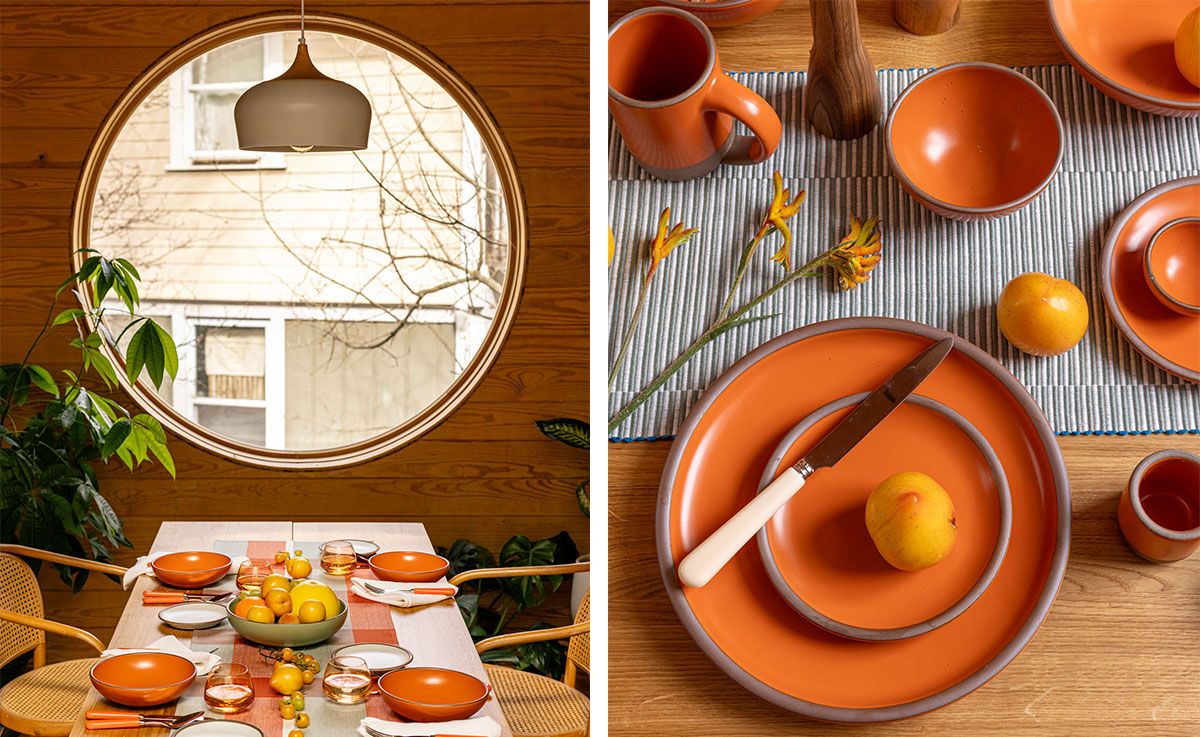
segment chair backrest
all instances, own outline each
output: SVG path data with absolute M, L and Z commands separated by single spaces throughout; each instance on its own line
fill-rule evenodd
M 567 658 L 579 668 L 590 673 L 590 631 L 571 637 L 568 642 Z M 590 620 L 590 588 L 582 599 L 574 621 L 576 623 L 586 622 Z
M 43 600 L 36 577 L 30 567 L 18 557 L 0 552 L 0 609 L 40 618 L 44 616 Z M 45 641 L 45 633 L 38 629 L 0 620 L 0 668 L 16 658 L 43 645 Z

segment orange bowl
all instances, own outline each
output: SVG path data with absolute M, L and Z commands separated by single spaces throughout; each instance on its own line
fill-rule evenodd
M 1144 251 L 1143 272 L 1153 294 L 1165 306 L 1182 315 L 1200 316 L 1200 236 L 1200 216 L 1179 217 L 1162 225 L 1151 238 Z
M 138 652 L 118 655 L 102 659 L 92 667 L 89 676 L 93 687 L 109 701 L 129 707 L 147 707 L 159 705 L 179 698 L 194 680 L 196 673 L 195 667 L 189 660 L 177 655 L 161 652 Z
M 232 562 L 230 557 L 220 553 L 205 551 L 189 551 L 163 555 L 150 563 L 156 577 L 165 584 L 179 588 L 192 589 L 204 587 L 215 582 L 228 573 Z
M 418 667 L 390 671 L 379 678 L 378 688 L 386 704 L 399 716 L 417 722 L 443 721 L 465 719 L 478 712 L 488 698 L 491 687 L 475 677 L 456 671 L 440 668 Z
M 655 0 L 652 5 L 666 6 L 684 10 L 696 16 L 707 26 L 711 28 L 729 27 L 745 24 L 775 10 L 782 4 L 783 0 Z
M 1190 83 L 1179 70 L 1174 57 L 1174 40 L 1181 22 L 1196 6 L 1196 0 L 1047 0 L 1047 14 L 1057 42 L 1072 65 L 1094 86 L 1107 96 L 1139 110 L 1174 117 L 1192 117 L 1200 115 L 1200 90 Z
M 390 551 L 375 554 L 368 561 L 371 569 L 379 579 L 396 582 L 432 582 L 440 580 L 449 569 L 449 560 L 431 553 L 412 551 Z
M 1058 112 L 1047 94 L 1028 78 L 1008 68 L 988 63 L 963 63 L 941 67 L 918 78 L 902 92 L 889 113 L 885 131 L 885 143 L 890 169 L 910 196 L 935 213 L 958 220 L 980 220 L 1008 215 L 1032 201 L 1049 185 L 1061 162 L 1064 148 L 1063 124 Z

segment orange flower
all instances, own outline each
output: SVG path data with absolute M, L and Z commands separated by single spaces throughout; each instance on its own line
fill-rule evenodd
M 787 271 L 791 269 L 791 254 L 792 236 L 787 221 L 797 214 L 806 196 L 806 192 L 802 190 L 789 199 L 790 193 L 788 189 L 784 188 L 781 173 L 776 170 L 773 175 L 774 195 L 764 226 L 772 225 L 783 235 L 783 244 L 772 257 L 772 261 L 782 264 Z
M 668 224 L 670 220 L 670 207 L 663 210 L 660 216 L 657 234 L 650 247 L 651 263 L 648 276 L 652 275 L 662 261 L 677 247 L 685 243 L 698 232 L 699 228 L 685 228 L 681 221 L 668 231 Z
M 871 272 L 881 260 L 882 243 L 878 229 L 879 218 L 873 217 L 863 222 L 853 217 L 850 231 L 830 253 L 831 263 L 838 276 L 843 289 L 850 290 L 867 281 Z

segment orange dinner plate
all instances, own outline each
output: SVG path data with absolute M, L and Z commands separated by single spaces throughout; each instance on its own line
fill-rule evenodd
M 1161 226 L 1177 218 L 1200 215 L 1200 175 L 1164 183 L 1146 192 L 1135 200 L 1120 214 L 1108 233 L 1100 260 L 1103 297 L 1109 314 L 1125 338 L 1150 361 L 1165 370 L 1193 382 L 1200 382 L 1200 317 L 1178 313 L 1165 306 L 1153 293 L 1144 273 L 1144 250 L 1150 239 Z
M 683 589 L 675 573 L 676 563 L 756 495 L 762 471 L 778 445 L 798 421 L 834 399 L 873 390 L 932 343 L 949 336 L 944 331 L 908 321 L 875 317 L 831 320 L 784 334 L 745 356 L 715 382 L 693 408 L 674 443 L 661 481 L 657 523 L 658 553 L 665 587 L 682 623 L 709 658 L 731 678 L 759 697 L 794 712 L 829 721 L 872 722 L 913 716 L 943 706 L 973 691 L 1011 662 L 1030 639 L 1046 615 L 1061 584 L 1069 547 L 1070 503 L 1066 471 L 1052 431 L 1035 402 L 1010 372 L 978 347 L 958 338 L 955 349 L 920 387 L 920 393 L 953 408 L 984 436 L 1000 461 L 1011 490 L 1012 526 L 1009 544 L 997 576 L 976 603 L 951 622 L 918 637 L 892 642 L 859 642 L 825 632 L 795 611 L 774 591 L 756 545 L 746 545 L 704 589 Z M 979 516 L 982 540 L 961 539 L 963 572 L 974 567 L 978 551 L 993 541 L 985 503 L 963 500 L 964 510 Z M 860 474 L 873 463 L 879 478 L 903 457 L 907 448 L 889 448 L 881 461 L 853 453 L 831 473 Z M 946 462 L 935 454 L 914 450 L 913 465 L 928 463 L 951 484 L 966 483 L 973 470 Z M 832 592 L 843 585 L 836 567 L 822 566 L 811 571 Z M 780 515 L 783 524 L 804 512 L 805 488 Z M 941 602 L 954 597 L 955 587 L 929 583 Z M 920 617 L 924 605 L 915 603 L 901 614 Z M 790 542 L 800 548 L 814 543 L 798 536 Z M 812 476 L 814 487 L 820 485 L 827 468 Z
M 1182 20 L 1197 6 L 1194 0 L 1047 0 L 1047 11 L 1056 39 L 1070 62 L 1088 81 L 1106 95 L 1131 107 L 1156 114 L 1180 117 L 1200 116 L 1200 90 L 1189 82 L 1178 69 L 1174 56 L 1174 41 Z

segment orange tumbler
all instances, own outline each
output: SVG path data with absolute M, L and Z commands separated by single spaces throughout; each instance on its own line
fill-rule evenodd
M 1118 503 L 1118 520 L 1123 535 L 1131 548 L 1142 557 L 1153 562 L 1173 562 L 1187 557 L 1200 546 L 1200 456 L 1185 451 L 1165 450 L 1150 454 L 1136 467 Z

